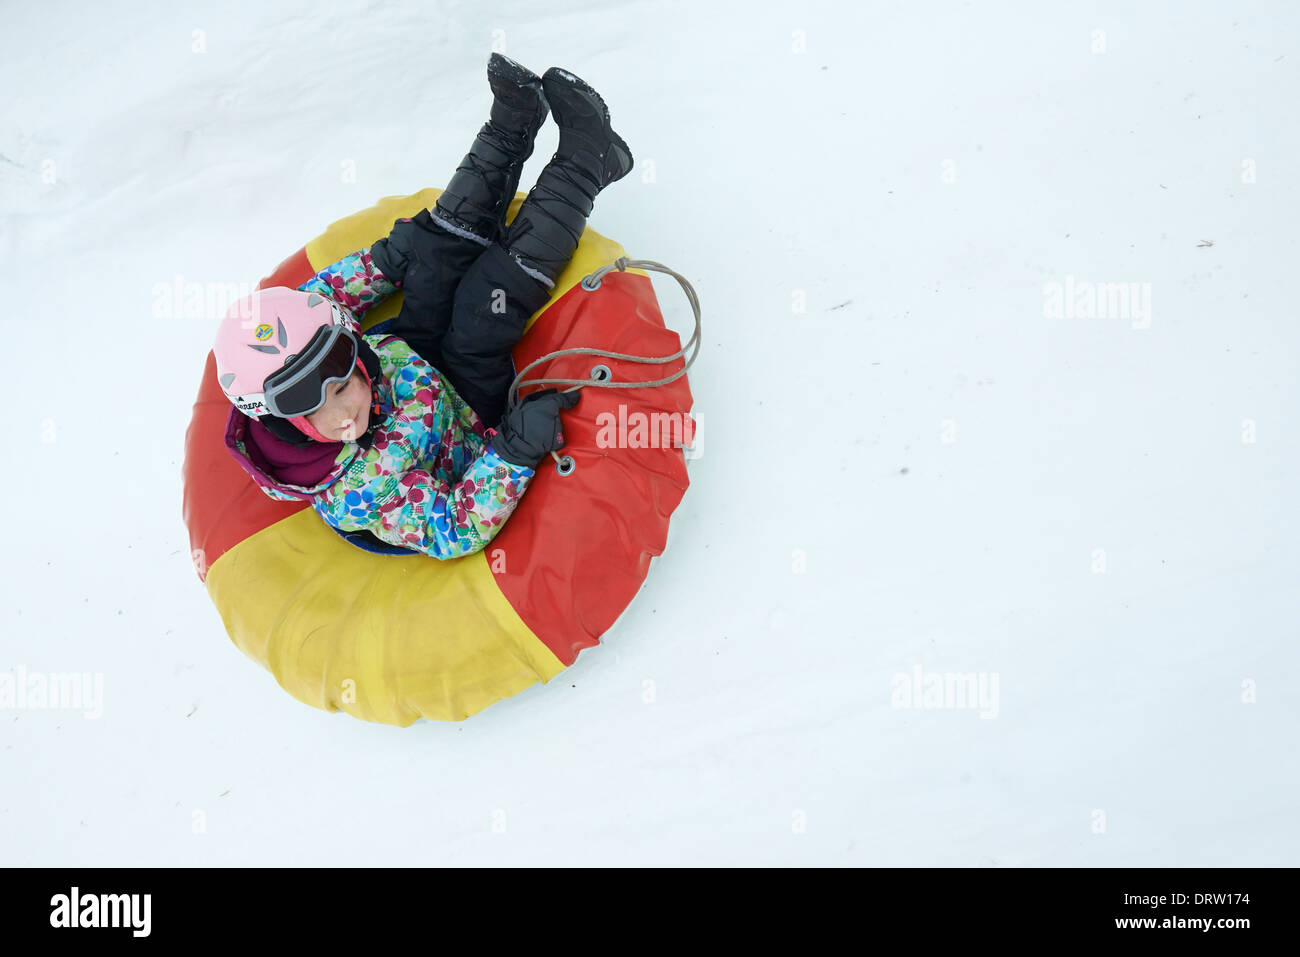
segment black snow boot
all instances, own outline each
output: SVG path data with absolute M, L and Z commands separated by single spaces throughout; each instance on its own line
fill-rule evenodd
M 611 129 L 609 112 L 601 96 L 581 79 L 564 70 L 551 67 L 543 76 L 544 93 L 560 132 L 558 149 L 525 199 L 501 242 L 528 274 L 552 287 L 576 249 L 597 195 L 605 186 L 624 177 L 633 167 L 633 158 L 625 141 Z
M 541 78 L 518 63 L 495 52 L 489 58 L 488 76 L 494 99 L 489 121 L 481 128 L 471 148 L 435 205 L 433 216 L 435 222 L 452 232 L 486 245 L 500 237 L 509 205 L 514 198 L 523 165 L 533 151 L 535 137 L 548 112 Z

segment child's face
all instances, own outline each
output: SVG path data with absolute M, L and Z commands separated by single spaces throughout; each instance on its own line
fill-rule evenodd
M 367 430 L 371 396 L 365 377 L 355 368 L 353 374 L 346 383 L 340 382 L 330 383 L 327 389 L 327 397 L 324 405 L 306 417 L 308 422 L 323 435 L 335 441 L 353 441 Z

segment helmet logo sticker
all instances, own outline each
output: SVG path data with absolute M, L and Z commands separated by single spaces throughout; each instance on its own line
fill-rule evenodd
M 266 323 L 261 323 L 256 328 L 254 332 L 255 339 L 260 342 L 265 342 L 270 338 L 274 331 L 271 325 Z

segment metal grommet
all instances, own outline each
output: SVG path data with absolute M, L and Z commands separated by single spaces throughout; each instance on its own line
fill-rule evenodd
M 594 274 L 584 277 L 580 284 L 583 288 L 589 291 L 593 291 L 599 288 L 601 283 L 599 279 L 592 280 Z
M 556 472 L 562 476 L 566 476 L 572 473 L 576 469 L 576 464 L 572 457 L 566 455 L 560 457 L 556 464 Z
M 592 380 L 599 381 L 607 381 L 612 380 L 612 370 L 607 366 L 603 364 L 599 364 L 592 368 L 589 376 Z

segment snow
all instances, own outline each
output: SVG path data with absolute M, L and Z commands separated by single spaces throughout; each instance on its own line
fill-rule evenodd
M 102 712 L 0 707 L 0 863 L 8 865 L 1293 865 L 1300 863 L 1297 821 L 1298 388 L 1292 273 L 1297 253 L 1297 12 L 1288 4 L 776 3 L 323 4 L 199 3 L 6 5 L 0 157 L 0 238 L 14 289 L 2 314 L 10 483 L 0 672 L 102 674 Z M 703 305 L 703 348 L 690 373 L 703 443 L 666 552 L 606 640 L 559 677 L 457 724 L 420 722 L 404 730 L 317 711 L 294 700 L 232 644 L 190 563 L 180 504 L 183 435 L 219 313 L 201 300 L 256 281 L 327 224 L 387 196 L 445 184 L 489 111 L 486 60 L 494 46 L 538 72 L 561 64 L 600 90 L 637 166 L 598 198 L 592 226 L 692 281 Z M 652 273 L 668 322 L 686 338 L 691 313 L 674 279 Z M 558 142 L 549 120 L 520 183 L 530 186 Z M 996 702 L 952 698 L 964 674 Z M 1085 290 L 1101 291 L 1104 317 L 1083 317 Z M 916 677 L 950 685 L 931 708 Z M 1050 309 L 1069 286 L 1072 314 Z

